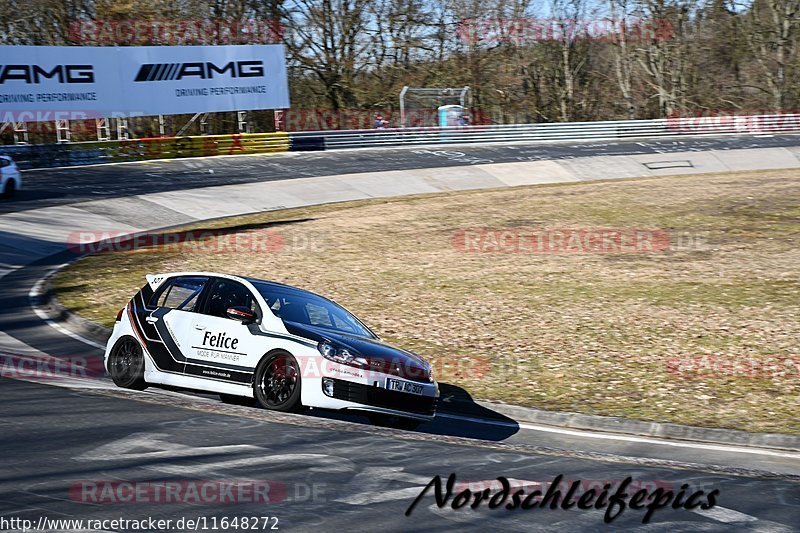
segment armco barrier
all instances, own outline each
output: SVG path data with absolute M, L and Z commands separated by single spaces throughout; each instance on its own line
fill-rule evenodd
M 318 132 L 296 132 L 290 134 L 293 145 L 307 138 L 323 137 L 325 149 L 375 147 L 389 147 L 440 144 L 459 144 L 501 142 L 527 142 L 596 141 L 644 138 L 739 134 L 785 133 L 800 132 L 800 114 L 777 114 L 773 115 L 761 115 L 680 117 L 652 120 L 527 124 L 484 126 L 458 126 L 442 128 L 419 128 L 368 130 L 345 130 Z
M 130 140 L 44 145 L 26 145 L 0 146 L 0 153 L 12 156 L 21 168 L 26 169 L 108 163 L 115 162 L 242 154 L 255 154 L 288 151 L 290 146 L 288 134 L 282 132 L 270 133 L 151 138 Z
M 354 130 L 202 136 L 170 138 L 151 138 L 132 140 L 33 146 L 0 146 L 0 153 L 12 154 L 23 169 L 125 161 L 275 152 L 324 150 L 350 148 L 389 147 L 503 142 L 520 142 L 537 143 L 599 141 L 645 138 L 672 138 L 684 136 L 708 136 L 800 132 L 800 114 L 761 115 L 680 117 L 654 120 L 644 120 L 450 127 L 444 128 L 422 128 Z

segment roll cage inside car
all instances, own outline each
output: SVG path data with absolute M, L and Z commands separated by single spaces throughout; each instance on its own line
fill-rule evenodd
M 237 280 L 211 276 L 181 275 L 167 278 L 156 290 L 148 303 L 149 307 L 166 307 L 183 311 L 227 318 L 227 308 L 239 306 L 247 307 L 256 314 L 256 323 L 260 323 L 263 316 L 260 305 L 253 291 Z

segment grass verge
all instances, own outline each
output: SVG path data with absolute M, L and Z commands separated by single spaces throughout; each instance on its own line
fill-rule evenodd
M 800 245 L 800 171 L 789 170 L 527 187 L 354 202 L 265 213 L 210 222 L 194 228 L 224 230 L 238 245 L 166 247 L 88 256 L 57 274 L 53 284 L 62 303 L 83 316 L 110 326 L 117 311 L 144 282 L 144 273 L 195 270 L 221 271 L 270 279 L 314 290 L 345 305 L 390 342 L 427 356 L 442 380 L 462 386 L 475 396 L 535 407 L 715 427 L 800 434 Z M 636 253 L 594 253 L 579 240 L 599 229 L 645 230 L 668 239 L 668 247 L 639 246 Z M 515 251 L 512 236 L 544 229 L 551 240 L 560 235 L 558 253 Z M 265 234 L 273 246 L 257 245 Z

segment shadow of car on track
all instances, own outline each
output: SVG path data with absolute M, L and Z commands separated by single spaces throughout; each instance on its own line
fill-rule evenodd
M 519 424 L 514 420 L 477 403 L 466 390 L 459 386 L 447 383 L 440 383 L 440 396 L 436 418 L 432 421 L 421 424 L 415 431 L 421 433 L 426 433 L 445 436 L 463 437 L 494 441 L 502 441 L 508 439 L 519 431 Z M 315 409 L 304 413 L 309 416 L 370 424 L 369 419 L 364 415 L 342 411 L 332 411 L 321 409 Z
M 517 433 L 521 429 L 516 421 L 476 402 L 466 390 L 456 385 L 440 383 L 440 401 L 434 421 L 424 422 L 415 429 L 410 431 L 435 435 L 478 439 L 497 442 L 506 440 Z M 375 426 L 364 411 L 331 410 L 322 408 L 308 408 L 290 416 L 297 417 L 307 417 L 325 420 L 336 420 L 368 426 Z M 165 385 L 154 385 L 147 387 L 149 391 L 157 390 L 169 391 L 192 397 L 223 403 L 215 393 Z M 233 404 L 227 401 L 227 412 L 231 413 L 241 408 L 243 414 L 249 410 L 264 410 L 252 400 Z

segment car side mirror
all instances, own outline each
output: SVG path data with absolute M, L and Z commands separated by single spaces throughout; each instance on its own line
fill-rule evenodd
M 253 311 L 246 307 L 242 306 L 234 306 L 230 307 L 226 310 L 226 314 L 228 318 L 239 321 L 243 324 L 248 324 L 252 323 L 256 321 L 256 315 Z

